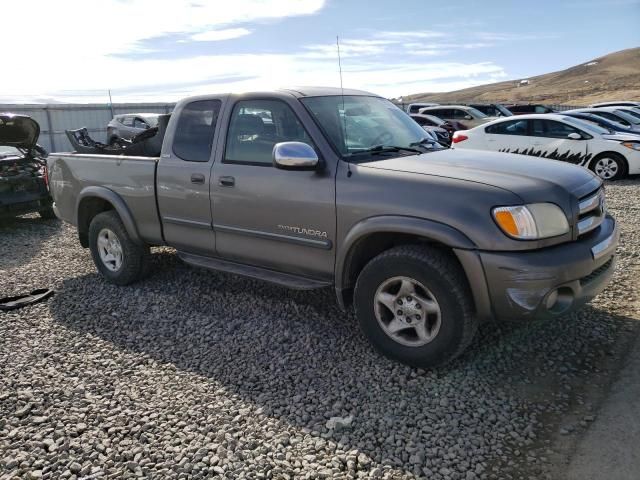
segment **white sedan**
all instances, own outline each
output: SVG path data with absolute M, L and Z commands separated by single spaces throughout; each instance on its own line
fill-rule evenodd
M 628 174 L 640 174 L 640 136 L 635 134 L 613 133 L 596 125 L 560 114 L 532 114 L 504 118 L 467 130 L 455 132 L 452 141 L 452 148 L 487 150 L 514 153 L 564 161 L 583 166 L 590 169 L 603 179 L 614 180 L 621 178 Z

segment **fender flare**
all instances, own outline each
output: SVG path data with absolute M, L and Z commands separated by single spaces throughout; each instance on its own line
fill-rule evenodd
M 390 215 L 370 217 L 359 222 L 351 228 L 341 243 L 341 248 L 337 251 L 335 270 L 335 285 L 337 291 L 342 291 L 345 287 L 345 274 L 348 270 L 355 245 L 368 235 L 378 233 L 394 233 L 415 235 L 438 242 L 455 249 L 476 249 L 477 247 L 468 237 L 458 230 L 450 226 L 440 222 L 414 217 Z
M 77 198 L 75 212 L 75 224 L 79 226 L 79 218 L 80 206 L 83 200 L 87 198 L 99 198 L 108 202 L 112 205 L 122 221 L 127 232 L 132 241 L 143 246 L 144 243 L 140 236 L 132 214 L 125 201 L 115 192 L 105 187 L 99 186 L 90 186 L 83 188 Z

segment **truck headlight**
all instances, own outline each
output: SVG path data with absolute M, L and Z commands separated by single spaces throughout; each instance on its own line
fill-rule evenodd
M 524 240 L 532 240 L 552 237 L 564 234 L 569 232 L 569 224 L 565 214 L 557 205 L 550 203 L 537 203 L 525 205 L 497 207 L 492 210 L 492 214 L 497 224 L 505 234 L 513 238 Z

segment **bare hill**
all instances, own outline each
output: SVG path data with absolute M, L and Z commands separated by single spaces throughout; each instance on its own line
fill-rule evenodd
M 538 102 L 542 103 L 584 105 L 594 102 L 612 100 L 640 100 L 640 47 L 612 53 L 564 70 L 537 76 L 485 85 L 444 93 L 429 93 L 415 94 L 403 97 L 405 103 L 418 101 L 455 102 Z M 520 85 L 521 80 L 528 80 L 528 84 Z

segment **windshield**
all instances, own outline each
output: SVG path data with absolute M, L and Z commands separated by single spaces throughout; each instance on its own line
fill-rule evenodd
M 22 156 L 22 154 L 17 148 L 10 146 L 0 146 L 0 158 L 3 158 L 11 156 Z
M 565 116 L 564 118 L 567 122 L 572 124 L 577 127 L 587 131 L 592 134 L 598 135 L 612 133 L 607 129 L 603 128 L 597 125 L 590 122 L 572 117 Z
M 626 111 L 619 110 L 615 110 L 614 113 L 621 118 L 632 124 L 636 125 L 640 124 L 640 119 L 634 116 L 628 112 Z
M 403 154 L 421 153 L 425 150 L 433 148 L 433 141 L 426 136 L 424 130 L 406 113 L 387 100 L 379 97 L 359 96 L 326 96 L 301 98 L 301 102 L 305 105 L 342 158 L 356 158 L 369 157 L 382 151 L 388 152 L 386 147 L 394 148 L 394 153 Z
M 437 126 L 441 126 L 445 124 L 446 122 L 440 118 L 432 115 L 422 114 L 431 121 L 435 123 Z
M 633 122 L 636 124 L 640 124 L 640 113 L 636 113 L 636 112 L 630 109 L 628 110 L 618 110 L 614 111 L 617 113 L 621 113 L 627 116 L 627 117 L 631 117 L 636 120 Z
M 478 118 L 485 118 L 488 116 L 476 108 L 470 107 L 466 107 L 466 110 L 474 116 Z
M 513 116 L 513 113 L 503 106 L 498 104 L 497 106 L 496 104 L 496 108 L 500 113 L 501 111 L 502 116 Z

